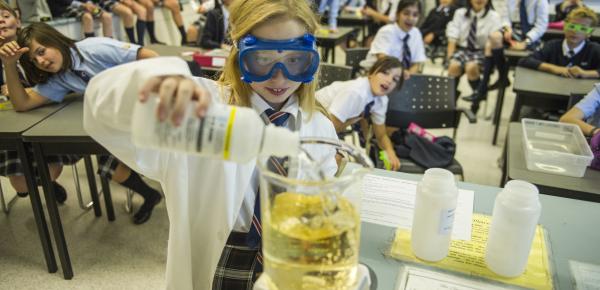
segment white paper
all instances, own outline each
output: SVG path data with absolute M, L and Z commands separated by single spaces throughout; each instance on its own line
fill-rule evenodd
M 570 266 L 573 277 L 575 284 L 575 289 L 582 290 L 596 290 L 600 289 L 600 265 L 596 265 L 574 261 L 569 261 Z
M 361 207 L 361 221 L 372 223 L 398 228 L 411 229 L 412 223 L 413 213 L 417 182 L 395 178 L 373 175 L 369 174 L 364 177 L 363 182 L 363 193 Z M 470 240 L 472 220 L 474 191 L 459 189 L 459 192 L 452 233 L 452 238 L 460 240 Z
M 438 289 L 461 290 L 489 290 L 512 289 L 515 288 L 504 287 L 480 281 L 468 279 L 463 277 L 412 267 L 402 267 L 397 285 L 396 290 L 423 290 Z

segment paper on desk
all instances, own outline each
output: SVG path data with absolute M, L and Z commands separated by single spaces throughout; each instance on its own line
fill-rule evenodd
M 600 289 L 600 265 L 589 264 L 571 260 L 569 262 L 573 279 L 575 283 L 576 289 L 581 290 L 596 290 Z
M 406 229 L 411 229 L 412 223 L 413 213 L 417 182 L 408 180 L 373 175 L 369 174 L 364 177 L 363 182 L 363 194 L 361 206 L 361 221 Z M 474 191 L 459 189 L 459 193 L 452 234 L 452 239 L 467 240 L 471 240 L 471 225 L 473 210 Z
M 458 276 L 410 266 L 406 266 L 401 268 L 400 276 L 398 280 L 396 290 L 420 290 L 441 289 L 464 290 L 498 290 L 515 289 L 496 285 L 486 282 L 473 280 Z

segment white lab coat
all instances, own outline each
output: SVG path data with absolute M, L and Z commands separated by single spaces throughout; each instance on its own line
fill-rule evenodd
M 167 289 L 183 290 L 192 289 L 200 290 L 211 289 L 213 276 L 223 248 L 240 210 L 244 195 L 250 185 L 250 180 L 255 167 L 255 160 L 242 164 L 178 153 L 135 147 L 131 141 L 131 115 L 140 87 L 152 76 L 176 74 L 191 77 L 187 64 L 177 57 L 149 59 L 126 64 L 104 71 L 93 78 L 89 84 L 85 94 L 84 117 L 84 127 L 91 136 L 114 155 L 134 170 L 160 182 L 165 195 L 167 209 L 170 222 L 166 280 Z M 333 126 L 327 118 L 320 113 L 313 113 L 311 120 L 307 119 L 308 114 L 302 114 L 303 120 L 299 131 L 301 136 L 318 136 L 337 139 Z M 217 85 L 212 81 L 198 78 L 213 97 L 214 101 L 219 101 Z M 313 152 L 317 158 L 330 155 L 328 173 L 336 172 L 334 152 Z

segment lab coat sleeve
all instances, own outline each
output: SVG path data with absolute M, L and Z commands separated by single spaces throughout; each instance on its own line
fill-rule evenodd
M 86 90 L 84 100 L 84 127 L 88 134 L 111 153 L 134 170 L 155 180 L 162 181 L 169 153 L 153 149 L 140 148 L 133 145 L 131 138 L 132 132 L 131 124 L 133 108 L 138 99 L 138 95 L 142 86 L 152 77 L 170 75 L 180 75 L 192 77 L 187 64 L 178 57 L 168 57 L 166 58 L 154 58 L 125 64 L 106 70 L 92 78 Z

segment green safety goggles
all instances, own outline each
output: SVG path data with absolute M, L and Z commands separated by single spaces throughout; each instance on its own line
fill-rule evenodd
M 595 28 L 591 27 L 573 23 L 565 22 L 564 25 L 564 31 L 569 30 L 577 32 L 581 32 L 587 34 L 591 34 Z

